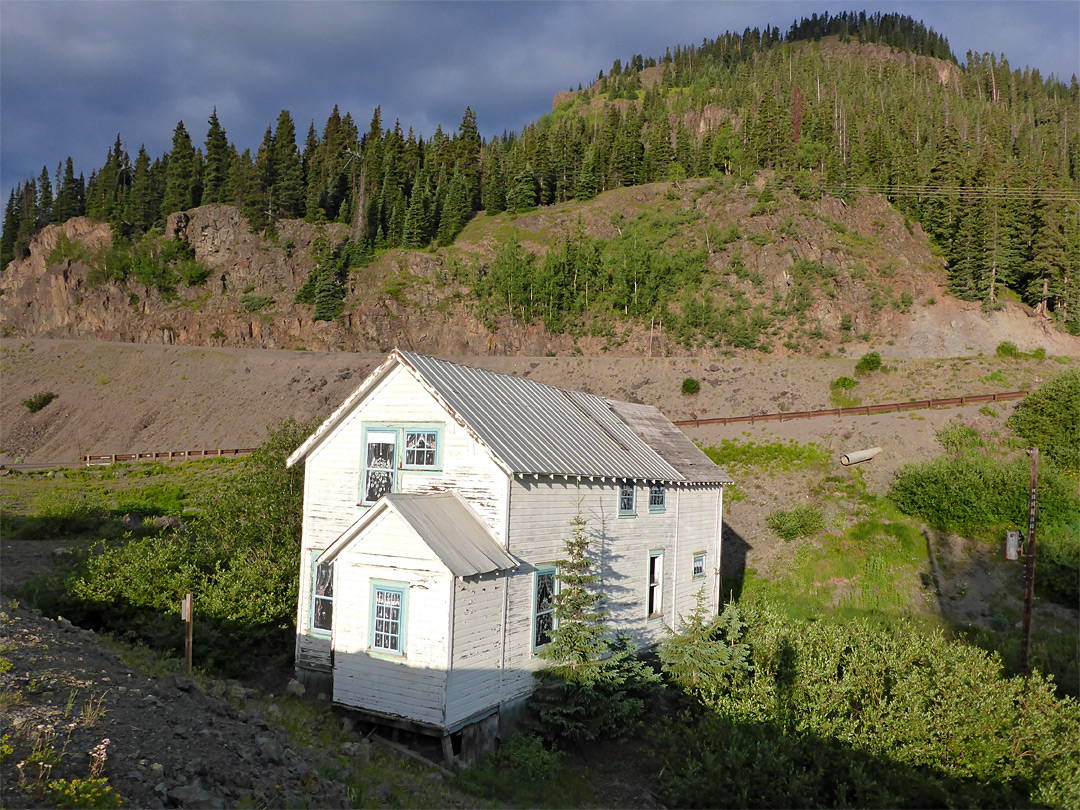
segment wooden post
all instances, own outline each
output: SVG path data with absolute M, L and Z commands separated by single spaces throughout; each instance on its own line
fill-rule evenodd
M 1025 575 L 1025 599 L 1022 626 L 1021 651 L 1021 671 L 1026 676 L 1030 674 L 1030 638 L 1033 596 L 1033 585 L 1035 556 L 1037 493 L 1038 448 L 1031 448 L 1029 452 L 1031 459 L 1031 468 L 1029 514 Z
M 185 663 L 187 675 L 191 676 L 192 666 L 193 628 L 193 594 L 187 593 L 182 600 L 181 607 L 182 618 L 185 623 Z

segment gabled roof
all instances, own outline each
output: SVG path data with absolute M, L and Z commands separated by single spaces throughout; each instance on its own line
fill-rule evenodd
M 447 568 L 458 578 L 513 568 L 519 563 L 497 543 L 475 512 L 457 492 L 420 494 L 408 493 L 393 493 L 385 495 L 351 526 L 317 558 L 320 563 L 332 561 L 363 533 L 364 529 L 374 521 L 376 517 L 388 509 L 399 515 L 416 533 Z
M 396 349 L 289 459 L 289 466 L 306 457 L 369 390 L 398 364 L 409 370 L 460 424 L 466 427 L 510 475 L 562 475 L 694 483 L 728 483 L 732 481 L 656 409 L 646 405 L 634 405 L 540 383 L 534 380 L 487 371 Z

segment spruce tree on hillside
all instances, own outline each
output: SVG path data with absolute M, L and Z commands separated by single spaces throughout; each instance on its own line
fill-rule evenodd
M 295 127 L 288 110 L 282 110 L 279 117 L 272 139 L 271 155 L 273 186 L 272 202 L 274 210 L 286 218 L 303 216 L 304 186 L 301 159 L 296 143 Z
M 525 166 L 517 175 L 514 180 L 513 185 L 507 195 L 507 210 L 513 213 L 518 213 L 534 208 L 537 204 L 537 197 L 536 178 L 530 163 L 526 162 Z
M 441 213 L 437 236 L 440 245 L 446 245 L 452 243 L 463 227 L 466 222 L 471 209 L 468 200 L 468 192 L 465 180 L 460 173 L 455 172 L 450 181 L 446 195 L 441 208 Z
M 152 179 L 150 173 L 151 165 L 149 156 L 143 144 L 139 150 L 135 163 L 133 181 L 126 200 L 124 215 L 124 220 L 132 225 L 137 232 L 145 232 L 151 228 L 157 216 L 157 209 L 153 204 Z
M 198 204 L 193 197 L 193 191 L 197 184 L 195 154 L 190 137 L 181 120 L 174 131 L 172 147 L 169 153 L 169 160 L 165 178 L 165 190 L 159 215 L 164 218 L 173 212 L 187 210 Z
M 53 196 L 52 185 L 47 167 L 43 166 L 42 172 L 38 179 L 37 220 L 37 227 L 39 230 L 52 222 L 53 204 L 54 203 Z
M 13 188 L 5 208 L 3 224 L 3 232 L 0 236 L 0 270 L 5 269 L 7 265 L 14 257 L 14 247 L 19 226 L 17 196 L 15 187 Z
M 205 143 L 205 163 L 202 186 L 202 203 L 225 203 L 230 201 L 228 193 L 229 173 L 232 156 L 226 133 L 220 124 L 215 107 L 208 121 L 209 126 Z

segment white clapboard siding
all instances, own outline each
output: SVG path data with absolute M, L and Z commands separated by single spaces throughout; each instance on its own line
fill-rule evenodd
M 697 486 L 680 489 L 679 530 L 680 560 L 675 575 L 678 600 L 677 613 L 685 617 L 694 609 L 698 592 L 703 586 L 711 606 L 715 597 L 716 580 L 714 575 L 719 563 L 719 549 L 717 532 L 721 522 L 718 514 L 722 509 L 722 500 L 718 498 L 718 488 Z M 705 575 L 703 579 L 693 580 L 693 557 L 696 552 L 705 552 Z M 681 624 L 677 615 L 672 628 L 678 629 Z
M 707 547 L 711 560 L 715 543 L 716 487 L 667 487 L 665 510 L 651 513 L 648 506 L 649 485 L 640 482 L 635 485 L 635 516 L 621 518 L 618 513 L 618 487 L 615 482 L 529 478 L 511 483 L 509 551 L 527 563 L 509 581 L 507 662 L 503 682 L 503 700 L 509 700 L 533 689 L 532 671 L 542 664 L 532 650 L 534 582 L 535 565 L 556 561 L 565 554 L 564 543 L 572 530 L 570 522 L 578 513 L 587 522 L 584 531 L 589 540 L 599 587 L 606 595 L 611 629 L 627 632 L 637 645 L 655 644 L 663 638 L 665 624 L 675 625 L 678 613 L 687 613 L 693 606 L 694 594 L 690 587 L 693 551 Z M 663 550 L 663 618 L 649 619 L 646 615 L 649 554 L 657 550 Z M 677 546 L 675 528 L 679 524 Z
M 299 666 L 329 667 L 329 641 L 309 633 L 311 608 L 311 549 L 325 549 L 362 515 L 366 508 L 358 505 L 363 451 L 363 423 L 439 423 L 443 425 L 443 469 L 437 473 L 402 471 L 401 490 L 407 492 L 458 491 L 492 529 L 498 541 L 505 544 L 505 519 L 509 479 L 465 428 L 458 425 L 411 374 L 399 367 L 388 375 L 305 461 L 303 536 L 298 590 L 296 659 Z
M 448 682 L 446 720 L 449 729 L 466 720 L 499 705 L 502 656 L 504 595 L 508 577 L 506 572 L 493 572 L 489 574 L 458 579 L 455 586 L 454 605 L 454 628 L 451 669 Z
M 334 702 L 442 727 L 444 723 L 447 676 L 449 615 L 454 578 L 427 546 L 398 515 L 388 510 L 337 558 L 335 576 L 334 623 Z M 371 580 L 375 579 L 408 584 L 404 656 L 396 657 L 370 651 Z

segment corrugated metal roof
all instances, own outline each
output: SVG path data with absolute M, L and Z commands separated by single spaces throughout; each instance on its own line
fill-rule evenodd
M 728 476 L 656 408 L 648 405 L 628 403 L 619 401 L 609 401 L 612 410 L 622 421 L 683 475 L 688 482 L 714 483 L 718 482 L 731 483 L 732 479 Z
M 659 447 L 613 409 L 614 401 L 581 392 L 569 391 L 534 381 L 465 366 L 400 350 L 398 354 L 445 403 L 514 474 L 575 475 L 667 481 L 726 482 L 731 480 L 704 456 L 690 464 L 691 454 L 684 446 L 679 454 L 673 451 L 678 445 L 670 435 Z M 656 419 L 665 422 L 675 434 L 681 435 L 659 411 L 653 410 Z M 678 458 L 691 474 L 686 473 L 671 459 Z M 651 435 L 658 438 L 662 433 L 654 428 Z M 673 455 L 668 459 L 661 447 Z
M 386 501 L 417 533 L 455 576 L 462 577 L 515 568 L 519 564 L 491 536 L 487 528 L 459 494 L 452 492 L 420 494 L 392 493 L 384 496 Z

